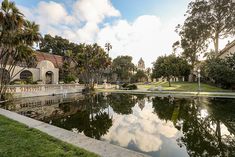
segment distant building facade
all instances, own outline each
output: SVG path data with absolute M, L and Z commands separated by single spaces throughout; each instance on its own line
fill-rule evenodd
M 235 54 L 235 40 L 232 42 L 227 44 L 224 49 L 221 50 L 218 56 L 219 58 L 223 59 L 234 54 Z

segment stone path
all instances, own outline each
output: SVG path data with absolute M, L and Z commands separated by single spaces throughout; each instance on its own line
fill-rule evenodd
M 0 108 L 0 114 L 11 119 L 24 124 L 31 128 L 33 128 L 41 131 L 62 141 L 66 142 L 84 149 L 97 154 L 103 157 L 147 157 L 149 156 L 136 152 L 117 146 L 110 144 L 106 142 L 97 140 L 75 133 L 72 132 L 61 128 L 50 125 L 46 123 L 29 118 L 10 111 L 6 110 Z
M 231 98 L 235 98 L 235 92 L 197 92 L 179 91 L 150 91 L 142 89 L 138 90 L 124 90 L 106 89 L 99 89 L 98 92 L 103 92 L 120 93 L 137 94 L 147 94 L 157 96 L 163 96 L 170 95 L 176 97 L 209 97 L 216 97 Z

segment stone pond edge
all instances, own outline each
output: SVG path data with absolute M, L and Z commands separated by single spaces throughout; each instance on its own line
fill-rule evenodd
M 31 128 L 32 128 L 36 129 L 62 141 L 66 142 L 73 145 L 84 149 L 94 153 L 101 156 L 102 157 L 148 157 L 148 155 L 143 154 L 133 151 L 114 145 L 110 144 L 106 142 L 87 137 L 87 136 L 75 133 L 43 122 L 27 117 L 21 115 L 14 112 L 13 112 L 3 109 L 0 108 L 0 115 L 2 115 L 8 118 L 18 122 L 22 123 Z

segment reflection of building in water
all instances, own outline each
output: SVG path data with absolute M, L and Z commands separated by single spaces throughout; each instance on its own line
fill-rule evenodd
M 145 100 L 143 99 L 144 100 L 139 100 L 138 103 L 139 108 L 142 110 L 144 109 L 145 105 Z
M 80 94 L 75 94 L 71 95 L 68 95 L 67 98 L 63 98 L 62 94 L 57 96 L 52 96 L 32 98 L 27 98 L 14 101 L 13 104 L 6 105 L 6 109 L 17 112 L 17 113 L 33 118 L 40 120 L 44 119 L 48 119 L 50 117 L 63 117 L 71 115 L 77 113 L 80 109 L 81 111 L 81 106 L 77 105 L 72 105 L 74 104 L 69 102 L 75 102 L 84 98 L 84 96 Z

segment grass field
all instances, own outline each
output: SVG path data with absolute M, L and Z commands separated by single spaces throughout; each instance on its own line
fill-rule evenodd
M 181 82 L 173 82 L 172 81 L 171 86 L 170 88 L 168 82 L 157 82 L 155 83 L 146 85 L 144 84 L 138 84 L 138 89 L 148 89 L 152 87 L 155 87 L 162 86 L 163 91 L 164 90 L 179 91 L 198 91 L 198 83 Z M 202 83 L 201 86 L 201 91 L 210 92 L 217 92 L 221 91 L 226 92 L 224 91 L 228 91 L 230 90 L 225 90 L 214 86 Z
M 94 154 L 89 152 L 58 140 L 43 133 L 34 129 L 31 129 L 22 124 L 20 124 L 17 122 L 11 120 L 2 116 L 0 116 L 0 156 L 3 157 L 96 157 L 98 156 Z

